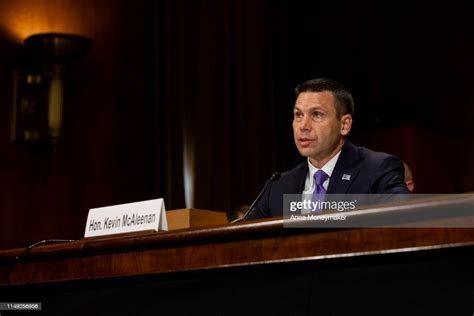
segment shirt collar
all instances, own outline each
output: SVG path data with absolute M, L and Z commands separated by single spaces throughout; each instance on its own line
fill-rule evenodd
M 341 149 L 337 154 L 332 157 L 322 168 L 317 168 L 311 164 L 309 157 L 308 157 L 307 161 L 309 169 L 309 173 L 308 174 L 310 182 L 310 185 L 312 186 L 314 185 L 313 181 L 314 181 L 313 177 L 314 173 L 321 169 L 330 177 L 328 179 L 330 178 L 334 169 L 341 152 Z

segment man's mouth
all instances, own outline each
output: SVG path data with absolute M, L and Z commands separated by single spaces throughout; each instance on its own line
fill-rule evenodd
M 313 141 L 313 139 L 307 138 L 299 138 L 298 140 L 299 144 L 303 147 L 308 147 Z

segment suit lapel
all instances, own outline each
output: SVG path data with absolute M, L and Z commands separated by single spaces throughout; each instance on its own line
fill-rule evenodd
M 330 179 L 329 186 L 327 192 L 329 194 L 343 194 L 347 193 L 349 188 L 356 177 L 360 170 L 361 166 L 356 164 L 360 157 L 357 147 L 348 141 L 346 140 L 344 144 L 337 162 Z
M 306 177 L 308 170 L 308 165 L 307 161 L 304 162 L 297 166 L 295 172 L 291 174 L 291 177 L 287 187 L 285 193 L 294 194 L 300 194 L 303 192 L 305 184 Z

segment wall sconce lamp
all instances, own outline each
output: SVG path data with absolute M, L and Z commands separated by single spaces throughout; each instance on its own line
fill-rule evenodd
M 24 40 L 24 51 L 19 60 L 16 71 L 14 101 L 12 125 L 12 141 L 19 143 L 44 144 L 57 145 L 60 140 L 63 121 L 64 98 L 63 79 L 63 72 L 67 65 L 76 61 L 86 54 L 92 46 L 92 40 L 78 35 L 58 33 L 43 33 L 30 36 Z

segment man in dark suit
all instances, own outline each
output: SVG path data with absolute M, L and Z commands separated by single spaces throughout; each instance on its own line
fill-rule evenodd
M 258 204 L 249 214 L 247 219 L 251 219 L 283 215 L 283 194 L 298 194 L 313 195 L 322 191 L 326 194 L 388 194 L 409 193 L 404 180 L 404 167 L 402 161 L 395 157 L 385 153 L 377 152 L 352 144 L 346 138 L 351 129 L 354 106 L 352 95 L 339 83 L 330 79 L 317 79 L 307 81 L 297 86 L 295 90 L 297 96 L 294 111 L 293 127 L 295 143 L 301 155 L 308 160 L 282 175 L 279 179 L 269 184 Z

